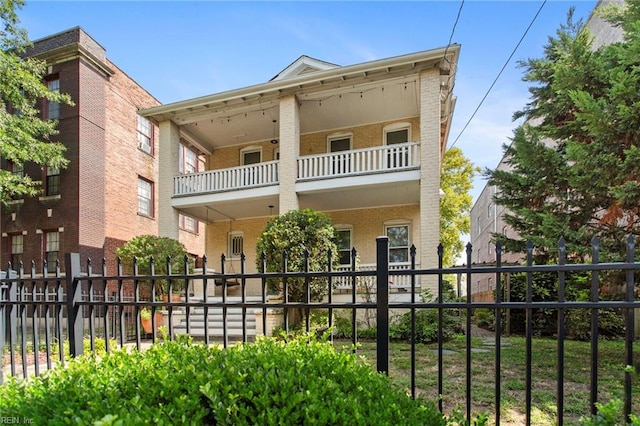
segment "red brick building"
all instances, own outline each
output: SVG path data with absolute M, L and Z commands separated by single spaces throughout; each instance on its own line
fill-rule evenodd
M 46 60 L 48 67 L 45 81 L 50 89 L 68 93 L 74 101 L 74 106 L 42 103 L 42 117 L 59 120 L 57 140 L 67 147 L 65 155 L 71 162 L 64 170 L 43 169 L 33 164 L 27 164 L 15 173 L 25 173 L 42 182 L 42 194 L 38 197 L 14 200 L 2 213 L 0 227 L 2 234 L 0 250 L 1 269 L 5 269 L 7 262 L 24 262 L 28 272 L 30 260 L 54 262 L 57 257 L 64 267 L 64 252 L 80 252 L 83 263 L 88 257 L 97 262 L 106 257 L 111 271 L 115 262 L 115 248 L 136 235 L 158 233 L 157 210 L 158 128 L 137 114 L 138 110 L 159 105 L 158 101 L 107 58 L 105 49 L 79 27 L 35 41 L 25 54 Z M 179 238 L 192 254 L 204 254 L 203 230 L 195 220 L 183 216 L 175 226 L 180 229 Z M 2 167 L 13 167 L 5 162 Z

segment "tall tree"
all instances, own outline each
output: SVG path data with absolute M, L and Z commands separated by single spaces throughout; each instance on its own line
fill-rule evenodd
M 567 22 L 549 39 L 541 59 L 530 59 L 519 64 L 525 69 L 524 80 L 535 84 L 530 88 L 531 102 L 514 117 L 525 117 L 528 121 L 516 130 L 511 145 L 505 147 L 505 159 L 511 170 L 485 170 L 489 183 L 499 188 L 495 201 L 511 210 L 504 218 L 518 233 L 522 240 L 503 238 L 510 249 L 520 251 L 524 249 L 523 240 L 533 239 L 543 260 L 555 257 L 553 249 L 562 235 L 566 240 L 568 253 L 579 259 L 589 255 L 591 238 L 599 236 L 604 261 L 624 257 L 624 235 L 637 234 L 640 230 L 640 62 L 640 3 L 630 1 L 626 8 L 607 9 L 607 19 L 623 27 L 624 39 L 620 42 L 603 46 L 596 50 L 592 48 L 592 36 L 580 22 L 573 23 L 571 10 Z
M 470 221 L 469 216 L 472 204 L 472 198 L 469 192 L 473 186 L 472 182 L 475 174 L 480 170 L 474 166 L 459 148 L 450 148 L 445 153 L 443 161 L 440 187 L 444 193 L 440 199 L 440 240 L 443 246 L 443 263 L 445 267 L 452 266 L 458 253 L 462 252 L 464 245 L 461 234 L 470 232 Z
M 16 11 L 24 5 L 24 0 L 7 0 L 0 2 L 0 157 L 10 162 L 13 170 L 0 170 L 0 204 L 4 204 L 12 198 L 38 195 L 40 183 L 21 173 L 13 173 L 17 170 L 21 170 L 25 163 L 33 162 L 39 165 L 57 168 L 65 167 L 68 162 L 64 157 L 65 146 L 51 139 L 57 134 L 57 121 L 41 119 L 37 105 L 43 99 L 49 102 L 73 104 L 69 96 L 58 92 L 50 91 L 42 81 L 46 71 L 46 62 L 32 58 L 22 58 L 26 48 L 29 45 L 26 32 L 18 26 L 19 22 Z

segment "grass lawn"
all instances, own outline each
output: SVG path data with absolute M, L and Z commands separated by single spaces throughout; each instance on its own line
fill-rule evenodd
M 557 405 L 556 392 L 557 370 L 557 340 L 548 338 L 534 338 L 532 348 L 532 425 L 557 425 Z M 525 337 L 504 337 L 501 352 L 501 424 L 510 425 L 525 424 Z M 564 376 L 564 423 L 568 425 L 577 424 L 580 417 L 589 415 L 590 383 L 590 343 L 566 340 L 565 345 Z M 599 341 L 598 361 L 599 398 L 601 402 L 607 402 L 613 397 L 623 399 L 625 358 L 623 341 Z M 443 403 L 445 412 L 450 412 L 457 404 L 465 412 L 466 372 L 465 336 L 456 336 L 443 347 L 456 353 L 443 355 L 444 371 L 444 388 Z M 495 349 L 489 346 L 486 353 L 472 353 L 472 413 L 487 412 L 494 423 Z M 437 399 L 437 344 L 416 344 L 416 385 L 418 394 L 431 399 Z M 411 360 L 410 343 L 392 343 L 390 348 L 390 378 L 400 386 L 410 388 Z M 362 341 L 358 351 L 374 368 L 376 360 L 375 342 Z M 633 379 L 633 413 L 640 413 L 640 379 L 637 374 Z M 640 359 L 640 341 L 634 345 L 634 361 Z M 481 338 L 473 338 L 472 347 L 483 348 Z M 350 348 L 350 342 L 336 341 L 336 347 Z

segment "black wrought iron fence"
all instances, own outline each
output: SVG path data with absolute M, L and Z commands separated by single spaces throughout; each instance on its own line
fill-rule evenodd
M 495 266 L 471 265 L 472 246 L 468 245 L 466 266 L 445 268 L 416 269 L 416 247 L 410 249 L 410 267 L 396 270 L 389 263 L 387 237 L 379 237 L 377 241 L 376 269 L 358 270 L 355 260 L 349 270 L 260 272 L 246 274 L 243 255 L 240 273 L 227 273 L 223 255 L 219 274 L 210 272 L 205 257 L 201 271 L 173 273 L 166 275 L 123 275 L 107 275 L 105 264 L 97 274 L 89 262 L 82 273 L 78 254 L 66 254 L 67 273 L 36 274 L 34 270 L 26 277 L 23 270 L 14 278 L 2 279 L 0 299 L 0 348 L 4 348 L 3 374 L 27 376 L 65 362 L 67 345 L 69 356 L 78 356 L 86 350 L 95 351 L 98 340 L 102 339 L 106 350 L 129 344 L 140 348 L 161 338 L 157 319 L 152 314 L 153 330 L 145 335 L 140 325 L 143 311 L 163 312 L 163 338 L 172 339 L 178 332 L 199 336 L 206 344 L 216 340 L 226 347 L 232 339 L 248 343 L 256 334 L 267 333 L 274 326 L 268 319 L 270 312 L 282 312 L 281 330 L 290 331 L 296 310 L 305 313 L 300 319 L 303 329 L 311 330 L 311 311 L 326 311 L 326 329 L 334 326 L 335 312 L 351 312 L 351 342 L 358 343 L 358 312 L 375 310 L 376 364 L 379 371 L 389 373 L 390 329 L 394 311 L 410 314 L 410 392 L 417 398 L 416 371 L 416 316 L 423 311 L 437 311 L 437 394 L 446 394 L 444 315 L 449 310 L 457 310 L 466 332 L 465 373 L 465 415 L 469 421 L 472 416 L 472 314 L 477 308 L 493 311 L 494 359 L 494 400 L 492 409 L 496 424 L 500 424 L 503 393 L 501 353 L 505 312 L 524 311 L 525 364 L 524 407 L 526 425 L 532 423 L 534 330 L 533 315 L 539 309 L 553 310 L 556 328 L 556 394 L 558 423 L 562 424 L 565 411 L 564 373 L 567 314 L 574 311 L 588 312 L 591 359 L 588 369 L 591 413 L 596 413 L 599 396 L 599 315 L 606 310 L 615 310 L 623 315 L 625 365 L 634 367 L 634 310 L 640 308 L 636 292 L 640 263 L 635 262 L 635 241 L 628 238 L 625 262 L 599 263 L 596 240 L 590 263 L 568 264 L 563 241 L 559 247 L 559 262 L 555 265 L 534 265 L 531 244 L 521 265 L 502 265 L 502 248 L 497 244 Z M 495 278 L 495 301 L 473 303 L 471 290 L 474 276 L 491 273 Z M 323 279 L 328 293 L 323 300 L 312 300 L 308 290 L 302 300 L 289 300 L 289 285 L 301 280 L 308 289 L 311 281 Z M 557 296 L 554 300 L 536 301 L 532 290 L 534 277 L 543 273 L 553 275 Z M 156 285 L 159 280 L 167 280 L 169 289 L 177 282 L 199 283 L 198 290 L 189 284 L 180 293 L 181 299 L 164 301 L 157 297 Z M 520 274 L 528 282 L 523 300 L 505 300 L 502 292 L 512 274 Z M 603 276 L 614 272 L 624 279 L 616 287 L 623 289 L 622 298 L 602 300 Z M 589 278 L 581 299 L 567 298 L 567 275 L 579 272 Z M 466 278 L 466 295 L 453 301 L 444 299 L 447 276 Z M 632 413 L 633 371 L 628 368 L 624 375 L 624 411 L 626 416 Z M 394 289 L 389 284 L 390 274 L 403 277 L 404 289 Z M 350 300 L 337 299 L 333 289 L 339 286 L 343 295 L 350 282 Z M 279 282 L 281 294 L 270 295 L 268 282 Z M 434 300 L 423 300 L 420 292 L 432 287 Z M 368 297 L 362 297 L 360 284 L 367 281 Z M 29 363 L 29 346 L 34 354 L 34 363 Z M 440 398 L 439 408 L 446 410 Z

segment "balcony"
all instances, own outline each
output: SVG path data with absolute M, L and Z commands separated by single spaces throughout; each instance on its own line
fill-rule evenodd
M 174 196 L 197 195 L 203 194 L 261 187 L 276 184 L 278 183 L 278 161 L 271 161 L 245 166 L 222 169 L 212 170 L 204 172 L 174 176 Z
M 420 158 L 420 144 L 415 142 L 331 153 L 298 157 L 294 169 L 285 174 L 280 161 L 272 161 L 249 165 L 175 176 L 172 201 L 172 206 L 193 217 L 208 223 L 219 220 L 245 218 L 254 215 L 268 215 L 278 210 L 280 188 L 279 183 L 280 176 L 296 176 L 295 190 L 299 197 L 299 206 L 323 211 L 330 210 L 369 208 L 382 205 L 393 205 L 414 204 L 419 202 Z
M 399 144 L 317 155 L 300 157 L 297 161 L 297 182 L 325 179 L 359 176 L 411 170 L 418 170 L 420 165 L 419 150 L 419 143 L 412 143 Z M 278 184 L 278 161 L 272 161 L 252 165 L 207 171 L 198 173 L 174 176 L 174 197 L 192 195 L 196 195 L 262 187 Z
M 378 173 L 394 172 L 419 168 L 420 163 L 419 154 L 419 143 L 411 141 L 411 143 L 388 145 L 377 147 L 302 157 L 298 159 L 298 181 L 364 175 Z

